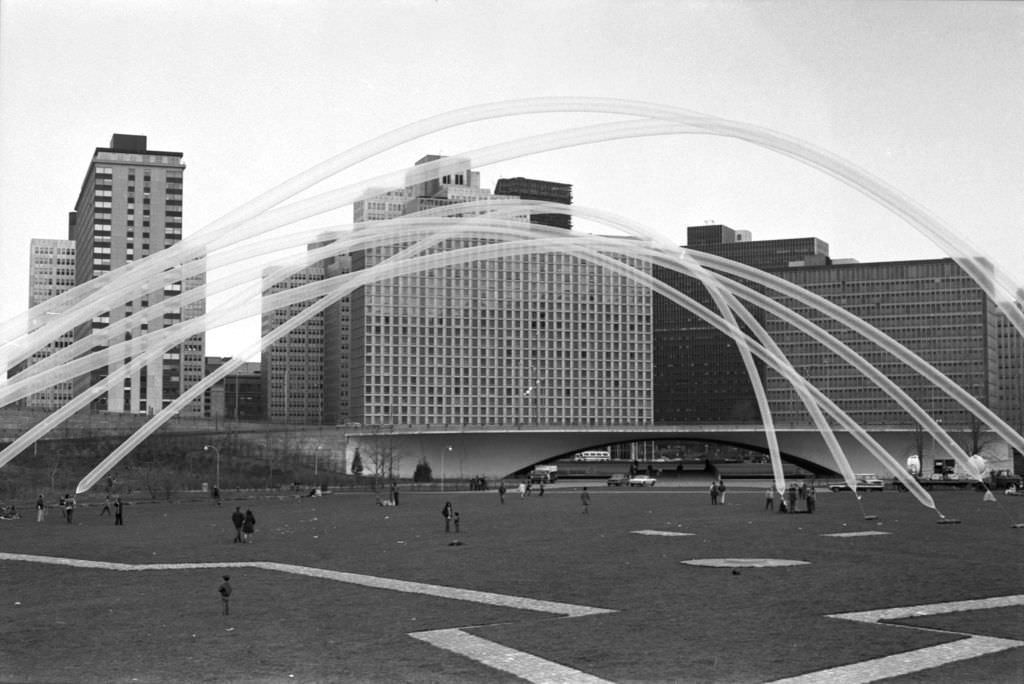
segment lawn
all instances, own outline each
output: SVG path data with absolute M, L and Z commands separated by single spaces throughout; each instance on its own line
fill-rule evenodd
M 1024 496 L 986 504 L 978 492 L 935 492 L 941 511 L 961 524 L 937 524 L 938 517 L 904 493 L 866 493 L 860 505 L 850 493 L 820 494 L 815 515 L 765 513 L 761 491 L 730 489 L 726 506 L 711 506 L 704 491 L 675 489 L 623 490 L 592 487 L 590 513 L 584 516 L 576 489 L 550 489 L 543 497 L 507 495 L 503 506 L 495 492 L 403 493 L 400 507 L 379 507 L 370 493 L 343 493 L 317 498 L 277 497 L 226 499 L 220 508 L 206 500 L 128 505 L 123 528 L 99 514 L 99 505 L 81 506 L 70 526 L 53 511 L 47 521 L 0 521 L 0 552 L 133 564 L 274 562 L 602 608 L 615 612 L 570 618 L 530 610 L 382 589 L 246 566 L 130 571 L 0 560 L 0 682 L 503 682 L 517 677 L 410 637 L 411 632 L 462 627 L 473 635 L 614 682 L 768 682 L 958 640 L 958 631 L 1024 641 L 1024 607 L 1007 607 L 901 620 L 922 630 L 828 618 L 835 613 L 1019 595 L 1024 571 L 1024 530 L 1011 525 L 1024 519 Z M 895 681 L 1024 682 L 1024 649 L 1018 648 L 903 676 Z M 806 565 L 775 568 L 707 568 L 682 564 L 694 558 L 773 558 L 806 561 Z M 254 510 L 258 527 L 252 544 L 234 544 L 230 515 L 235 505 Z M 446 534 L 440 508 L 450 499 L 461 518 L 461 532 Z M 222 615 L 217 588 L 226 572 L 234 588 L 229 616 Z M 830 537 L 824 534 L 880 530 L 885 535 Z M 636 530 L 688 533 L 684 536 L 639 535 Z

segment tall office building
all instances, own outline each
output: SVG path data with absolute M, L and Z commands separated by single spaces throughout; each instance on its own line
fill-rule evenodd
M 726 335 L 662 295 L 653 296 L 654 376 L 654 421 L 661 423 L 729 422 L 738 423 L 759 421 L 759 413 L 748 374 L 734 342 Z M 687 248 L 725 257 L 761 269 L 786 268 L 792 264 L 828 263 L 828 245 L 817 238 L 752 241 L 749 232 L 735 230 L 723 225 L 690 226 L 687 231 Z M 717 310 L 705 288 L 698 280 L 656 265 L 652 271 L 655 277 L 709 308 Z M 756 359 L 759 376 L 764 377 L 764 364 Z M 763 324 L 765 315 L 757 309 L 753 315 Z
M 30 279 L 29 308 L 34 307 L 71 289 L 75 284 L 75 243 L 70 240 L 48 239 L 32 239 L 30 247 Z M 27 397 L 24 403 L 28 407 L 55 410 L 73 398 L 73 384 L 69 381 L 65 381 Z M 73 333 L 69 332 L 35 353 L 17 371 L 19 372 L 71 344 L 74 339 Z
M 246 362 L 205 391 L 204 396 L 204 417 L 234 421 L 259 421 L 264 419 L 263 386 L 260 362 Z M 206 357 L 206 372 L 208 376 L 229 361 L 231 357 Z
M 1010 423 L 1021 424 L 1024 393 L 1019 373 L 1024 355 L 1024 342 L 975 282 L 951 259 L 866 263 L 831 261 L 826 243 L 814 238 L 754 241 L 747 234 L 716 225 L 689 228 L 688 248 L 720 255 L 760 269 L 798 285 L 838 305 L 881 330 L 915 352 Z M 658 422 L 752 422 L 761 420 L 751 383 L 734 343 L 727 336 L 658 295 L 654 302 L 655 340 L 655 415 Z M 786 322 L 752 306 L 753 315 L 768 331 L 799 374 L 819 388 L 863 426 L 898 427 L 911 424 L 906 412 L 859 372 Z M 977 424 L 960 406 L 896 358 L 812 308 L 769 290 L 767 294 L 848 344 L 905 391 L 950 430 L 966 434 Z M 807 411 L 784 377 L 759 359 L 755 363 L 766 390 L 775 424 L 811 425 Z M 655 275 L 715 310 L 700 282 L 656 267 Z
M 650 290 L 571 255 L 553 254 L 507 255 L 484 262 L 458 263 L 415 274 L 379 280 L 354 292 L 344 313 L 327 324 L 324 388 L 347 386 L 349 394 L 326 400 L 328 423 L 358 422 L 364 425 L 590 425 L 650 423 L 652 410 Z M 356 222 L 394 218 L 424 209 L 496 197 L 479 186 L 479 173 L 451 158 L 437 177 L 401 189 L 385 191 L 354 205 Z M 350 262 L 329 266 L 328 275 L 374 267 L 407 245 L 399 238 L 395 243 L 354 252 Z M 479 238 L 459 237 L 447 239 L 433 249 L 440 252 L 479 245 Z M 614 255 L 649 273 L 650 266 L 635 259 Z M 418 164 L 441 159 L 430 154 Z M 356 229 L 374 230 L 370 224 Z M 348 383 L 337 381 L 344 374 Z
M 839 305 L 904 344 L 1010 423 L 1018 421 L 1024 398 L 1018 376 L 1013 373 L 1021 357 L 1021 337 L 1008 331 L 1009 322 L 980 288 L 951 258 L 892 262 L 839 264 L 780 270 L 773 273 Z M 827 394 L 862 425 L 897 426 L 909 424 L 911 420 L 897 404 L 851 366 L 785 322 L 769 316 L 766 326 L 797 371 Z M 904 363 L 866 340 L 862 335 L 837 324 L 810 307 L 776 295 L 790 309 L 821 326 L 860 353 L 950 431 L 968 433 L 976 422 L 961 406 Z M 772 369 L 767 374 L 768 394 L 776 420 L 785 423 L 808 423 L 805 410 L 787 381 Z
M 519 177 L 499 179 L 495 186 L 495 195 L 515 196 L 525 200 L 535 200 L 572 205 L 572 185 L 563 183 Z M 532 223 L 554 227 L 568 229 L 572 227 L 571 216 L 567 214 L 536 214 L 530 217 Z
M 269 422 L 292 424 L 320 424 L 323 420 L 324 331 L 324 313 L 321 312 L 265 348 L 261 355 L 261 375 L 264 384 L 265 400 L 263 412 Z M 322 280 L 324 276 L 324 264 L 315 264 L 289 275 L 264 291 L 264 297 Z M 303 311 L 312 299 L 275 309 L 269 309 L 264 298 L 264 309 L 261 316 L 263 336 L 268 334 Z M 268 269 L 264 276 L 272 274 L 274 269 Z
M 146 136 L 114 134 L 108 147 L 96 149 L 85 176 L 74 211 L 69 214 L 69 236 L 76 245 L 76 285 L 81 283 L 173 245 L 181 240 L 183 215 L 183 153 L 148 150 Z M 97 409 L 115 412 L 157 412 L 203 377 L 205 344 L 203 335 L 196 335 L 162 350 L 161 356 L 98 397 L 92 406 Z M 121 303 L 78 328 L 75 335 L 78 339 L 202 284 L 203 276 L 186 277 L 182 278 L 136 299 Z M 175 306 L 155 318 L 143 315 L 123 337 L 127 341 L 203 314 L 205 305 L 202 300 L 189 305 Z M 124 357 L 75 380 L 75 392 L 80 393 L 129 360 Z M 201 397 L 190 404 L 182 414 L 201 416 L 203 409 Z

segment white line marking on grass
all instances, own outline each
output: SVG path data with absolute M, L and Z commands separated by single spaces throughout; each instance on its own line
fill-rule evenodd
M 672 531 L 652 530 L 646 529 L 644 530 L 634 530 L 630 533 L 641 535 L 660 536 L 669 536 L 673 537 L 680 536 L 694 536 L 694 533 L 676 532 Z
M 966 637 L 956 641 L 819 671 L 777 681 L 772 684 L 813 684 L 824 681 L 834 684 L 860 684 L 913 673 L 972 658 L 1024 646 L 1022 641 L 909 625 L 891 625 L 913 629 L 927 629 Z M 968 611 L 1020 606 L 1024 606 L 1024 594 L 999 597 L 836 614 L 828 617 L 878 625 L 884 620 L 896 620 Z
M 836 537 L 840 538 L 849 537 L 874 536 L 879 535 L 887 535 L 891 534 L 890 532 L 876 531 L 858 531 L 856 532 L 828 533 L 821 535 L 828 537 Z
M 324 579 L 371 588 L 402 592 L 573 617 L 617 612 L 614 610 L 487 592 L 280 563 L 256 561 L 252 562 L 132 564 L 0 552 L 0 560 L 30 562 L 89 569 L 128 571 L 219 569 L 246 567 Z M 487 666 L 510 673 L 532 682 L 601 683 L 605 681 L 580 671 L 470 635 L 457 628 L 409 634 L 414 637 L 443 649 L 478 661 Z
M 530 682 L 549 684 L 607 684 L 604 680 L 581 671 L 469 634 L 461 630 L 453 628 L 410 633 L 410 636 L 428 643 L 434 646 L 471 659 L 490 667 L 513 675 Z
M 829 615 L 828 617 L 871 623 L 875 623 L 885 620 L 894 620 L 976 610 L 984 610 L 1007 607 L 1024 606 L 1024 594 L 978 599 L 882 609 L 871 611 L 861 611 Z
M 682 564 L 705 567 L 726 568 L 763 568 L 797 566 L 810 564 L 805 561 L 785 559 L 757 558 L 705 558 L 680 561 Z
M 617 612 L 613 610 L 509 595 L 415 582 L 287 564 L 261 561 L 210 563 L 140 564 L 129 564 L 21 554 L 0 553 L 0 560 L 10 560 L 52 564 L 83 568 L 123 571 L 182 570 L 247 567 L 331 580 L 365 587 L 417 594 L 511 608 L 536 611 L 571 617 Z
M 480 603 L 490 605 L 550 613 L 572 617 L 617 612 L 613 610 L 474 590 L 393 579 L 270 562 L 254 562 L 251 566 L 272 570 L 333 580 L 368 587 Z

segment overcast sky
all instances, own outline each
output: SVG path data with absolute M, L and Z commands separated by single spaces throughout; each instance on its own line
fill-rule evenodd
M 343 150 L 402 125 L 459 107 L 536 96 L 612 97 L 677 106 L 770 128 L 824 147 L 892 184 L 980 247 L 1024 284 L 1024 75 L 1024 2 L 716 2 L 597 0 L 216 1 L 183 4 L 142 0 L 0 0 L 0 321 L 27 309 L 29 239 L 62 238 L 93 150 L 107 145 L 113 132 L 147 135 L 150 148 L 185 153 L 185 236 L 287 178 Z M 712 221 L 751 231 L 755 239 L 817 236 L 829 243 L 832 257 L 866 261 L 939 257 L 938 249 L 895 216 L 840 183 L 791 160 L 731 139 L 693 135 L 614 142 L 539 155 L 480 169 L 487 188 L 500 177 L 519 175 L 573 183 L 575 201 L 642 221 L 682 245 L 686 226 Z M 574 115 L 509 118 L 456 129 L 398 149 L 334 184 L 409 165 L 426 153 L 450 154 L 531 134 L 604 119 Z M 209 352 L 229 355 L 242 328 L 211 336 Z

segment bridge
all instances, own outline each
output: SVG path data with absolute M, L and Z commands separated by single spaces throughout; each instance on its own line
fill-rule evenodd
M 768 454 L 768 445 L 763 427 L 759 424 L 695 424 L 687 425 L 557 426 L 472 426 L 426 427 L 396 426 L 322 428 L 319 434 L 330 441 L 332 452 L 344 453 L 345 463 L 350 465 L 358 448 L 361 460 L 387 458 L 400 477 L 411 477 L 417 463 L 424 461 L 430 465 L 434 477 L 475 476 L 504 477 L 540 462 L 599 446 L 648 440 L 690 440 L 739 446 Z M 819 432 L 811 426 L 775 426 L 783 461 L 823 474 L 835 473 L 837 469 Z M 917 452 L 919 433 L 907 425 L 870 428 L 867 432 L 898 462 L 905 464 L 908 456 Z M 836 431 L 836 436 L 855 472 L 883 473 L 888 470 L 848 433 Z M 985 434 L 982 439 L 988 459 L 998 462 L 1011 460 L 1008 445 Z M 926 456 L 931 450 L 929 441 L 924 442 Z
M 367 470 L 386 461 L 387 467 L 380 470 L 411 479 L 418 462 L 428 463 L 435 478 L 484 476 L 490 478 L 503 478 L 538 463 L 595 447 L 649 440 L 686 440 L 736 446 L 768 454 L 768 445 L 762 425 L 721 423 L 576 426 L 539 426 L 528 424 L 497 426 L 465 425 L 431 426 L 399 425 L 290 425 L 178 417 L 167 423 L 159 433 L 201 436 L 213 443 L 230 434 L 244 441 L 265 442 L 270 435 L 295 456 L 319 459 L 319 464 L 336 472 L 349 472 L 357 450 Z M 837 470 L 819 432 L 811 426 L 775 426 L 783 461 L 817 473 L 828 474 Z M 128 437 L 147 420 L 141 415 L 81 412 L 45 439 L 52 440 L 105 437 L 119 441 Z M 916 453 L 920 435 L 915 429 L 907 425 L 866 428 L 869 434 L 896 460 L 905 464 L 907 456 Z M 43 417 L 44 412 L 7 407 L 0 411 L 0 444 L 7 443 Z M 855 472 L 883 473 L 886 469 L 848 433 L 836 431 L 836 436 Z M 993 468 L 1010 467 L 1012 459 L 1008 445 L 986 433 L 980 441 Z M 924 444 L 925 457 L 935 450 L 927 437 Z M 967 449 L 968 438 L 954 433 L 954 437 Z

